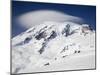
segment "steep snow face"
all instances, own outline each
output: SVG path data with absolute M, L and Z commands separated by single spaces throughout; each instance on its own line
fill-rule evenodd
M 67 59 L 70 56 L 78 55 L 82 53 L 83 55 L 86 54 L 91 55 L 91 52 L 94 56 L 95 54 L 95 32 L 90 26 L 86 24 L 80 25 L 75 23 L 69 22 L 62 22 L 64 23 L 58 22 L 44 22 L 44 23 L 37 26 L 33 27 L 22 33 L 12 39 L 12 73 L 19 73 L 32 72 L 36 72 L 41 71 L 41 72 L 43 71 L 39 69 L 38 71 L 37 67 L 40 68 L 44 69 L 44 71 L 50 71 L 45 69 L 46 65 L 47 67 L 55 64 L 57 65 L 58 63 L 56 62 L 61 61 L 67 61 Z M 67 65 L 66 68 L 63 68 L 68 70 Z M 93 65 L 92 67 L 90 66 L 89 68 L 93 68 Z M 65 60 L 62 59 L 66 58 Z M 69 70 L 71 70 L 70 67 Z M 58 69 L 53 69 L 56 70 Z M 88 68 L 88 66 L 86 67 Z M 37 70 L 35 70 L 36 68 Z M 53 63 L 50 63 L 51 62 Z

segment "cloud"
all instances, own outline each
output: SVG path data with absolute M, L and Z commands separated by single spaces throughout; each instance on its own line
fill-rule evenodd
M 62 12 L 51 10 L 37 10 L 39 11 L 34 11 L 28 12 L 18 17 L 17 20 L 21 25 L 22 27 L 29 28 L 44 22 L 47 21 L 51 21 L 62 22 L 69 21 L 77 23 L 82 23 L 83 21 L 81 18 L 74 16 L 69 15 Z

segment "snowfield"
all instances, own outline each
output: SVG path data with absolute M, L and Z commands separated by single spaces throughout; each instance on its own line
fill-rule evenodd
M 82 25 L 76 23 L 70 22 L 53 22 L 47 21 L 49 22 L 44 22 L 43 24 L 37 25 L 18 35 L 12 39 L 12 72 L 13 74 L 22 73 L 42 72 L 50 71 L 54 71 L 71 70 L 88 69 L 95 69 L 95 30 L 93 30 L 90 26 L 86 24 L 82 24 Z

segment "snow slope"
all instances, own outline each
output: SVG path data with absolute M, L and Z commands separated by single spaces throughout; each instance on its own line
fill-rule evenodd
M 91 69 L 95 68 L 95 32 L 90 26 L 86 24 L 82 24 L 82 25 L 71 22 L 53 22 L 47 21 L 49 22 L 44 22 L 44 23 L 37 26 L 35 24 L 35 26 L 20 34 L 12 39 L 12 73 L 24 73 L 37 72 L 54 71 L 66 70 L 83 69 Z

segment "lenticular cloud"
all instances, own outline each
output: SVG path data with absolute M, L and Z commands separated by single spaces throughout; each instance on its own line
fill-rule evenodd
M 69 15 L 62 12 L 51 10 L 37 10 L 39 11 L 34 11 L 28 12 L 18 17 L 17 20 L 22 26 L 22 27 L 29 28 L 30 28 L 37 25 L 38 24 L 42 23 L 46 21 L 51 21 L 62 22 L 69 21 L 77 23 L 83 23 L 83 20 L 81 18 L 74 16 Z

